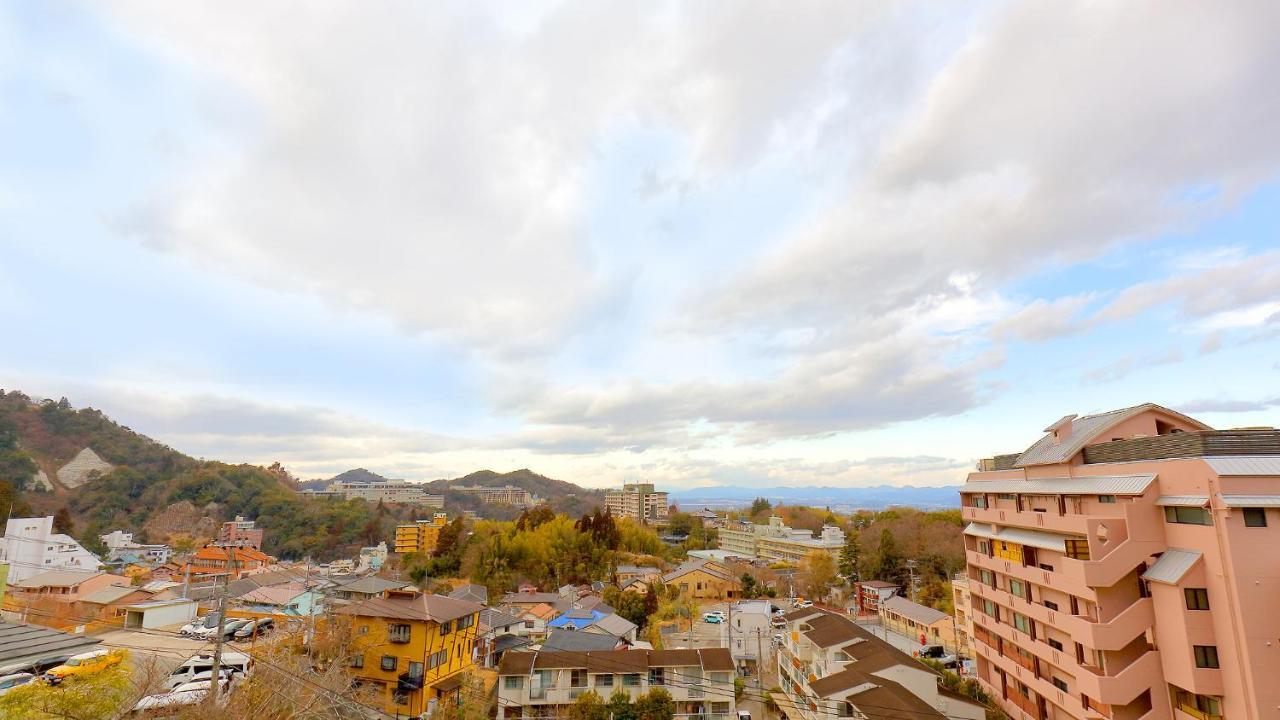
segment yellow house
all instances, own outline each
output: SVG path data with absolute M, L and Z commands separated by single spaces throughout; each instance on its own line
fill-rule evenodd
M 436 512 L 430 520 L 418 520 L 413 523 L 400 525 L 396 527 L 395 548 L 396 553 L 432 552 L 436 547 L 441 530 L 449 523 L 445 512 Z
M 434 703 L 456 701 L 464 673 L 474 668 L 473 651 L 476 643 L 478 616 L 483 606 L 473 602 L 410 590 L 385 590 L 384 595 L 341 608 L 337 612 L 350 618 L 355 641 L 350 670 L 364 683 L 382 687 L 384 709 L 387 714 L 417 716 L 432 709 Z
M 679 588 L 681 594 L 694 599 L 733 599 L 739 597 L 741 586 L 740 582 L 725 565 L 709 560 L 694 560 L 683 564 L 671 572 L 662 576 L 662 582 L 669 587 L 674 585 Z

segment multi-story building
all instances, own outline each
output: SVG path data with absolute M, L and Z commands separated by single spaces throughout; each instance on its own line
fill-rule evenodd
M 1280 554 L 1269 551 L 1280 539 L 1280 432 L 1270 429 L 1215 431 L 1199 421 L 1159 406 L 1147 404 L 1085 417 L 1068 416 L 1050 425 L 1026 451 L 983 460 L 961 490 L 977 678 L 1005 712 L 1017 718 L 1197 719 L 1266 717 L 1280 707 L 1279 659 L 1280 615 L 1275 609 Z
M 934 608 L 922 605 L 900 596 L 893 596 L 880 604 L 879 615 L 882 626 L 899 634 L 907 636 L 921 645 L 942 645 L 947 652 L 957 652 L 956 629 L 951 616 Z
M 53 516 L 32 518 L 12 518 L 7 521 L 4 537 L 0 539 L 0 563 L 9 564 L 8 582 L 15 583 L 50 570 L 68 570 L 84 572 L 97 571 L 102 565 L 99 558 L 68 535 L 53 532 Z
M 170 546 L 162 544 L 142 544 L 134 542 L 133 533 L 116 530 L 99 537 L 108 549 L 107 562 L 112 562 L 136 558 L 141 561 L 158 565 L 163 565 L 171 559 L 174 551 Z
M 876 580 L 866 580 L 855 583 L 855 595 L 857 606 L 857 614 L 867 614 L 878 615 L 880 606 L 885 601 L 897 595 L 901 587 L 891 582 Z
M 430 520 L 418 520 L 413 523 L 398 525 L 396 529 L 395 542 L 395 552 L 402 554 L 421 552 L 432 552 L 436 548 L 441 530 L 448 525 L 447 513 L 437 511 Z
M 538 498 L 527 490 L 514 486 L 509 485 L 501 487 L 471 486 L 458 486 L 450 489 L 464 493 L 479 498 L 483 503 L 490 504 L 509 505 L 519 507 L 532 507 L 538 504 Z
M 962 572 L 955 575 L 952 580 L 953 608 L 958 655 L 963 658 L 972 658 L 973 654 L 971 637 L 973 633 L 972 612 L 972 604 L 967 573 Z
M 757 669 L 762 659 L 768 657 L 768 651 L 772 646 L 772 639 L 775 632 L 772 627 L 772 603 L 767 600 L 750 600 L 733 603 L 724 623 L 720 625 L 725 631 L 725 645 L 729 648 L 736 665 L 758 677 Z
M 472 602 L 410 590 L 387 589 L 382 596 L 340 608 L 335 612 L 349 617 L 356 641 L 349 669 L 361 682 L 381 687 L 384 710 L 387 715 L 418 716 L 431 713 L 438 703 L 449 701 L 468 689 L 462 687 L 465 673 L 474 668 L 473 651 L 476 646 L 478 617 L 484 606 Z
M 773 516 L 764 524 L 755 524 L 745 521 L 727 524 L 718 531 L 719 549 L 740 557 L 761 559 L 773 563 L 799 565 L 809 553 L 815 550 L 828 553 L 837 561 L 846 539 L 843 530 L 834 526 L 824 526 L 816 538 L 812 532 L 802 529 L 793 529 L 785 525 L 781 517 Z
M 504 720 L 527 718 L 549 719 L 562 717 L 577 698 L 588 692 L 594 692 L 607 701 L 615 692 L 622 692 L 634 699 L 656 688 L 667 690 L 675 704 L 674 713 L 677 718 L 699 717 L 705 720 L 736 720 L 733 678 L 734 664 L 726 647 L 676 650 L 612 650 L 579 652 L 547 651 L 510 651 L 503 656 L 498 669 L 499 719 Z
M 246 575 L 258 574 L 266 571 L 273 561 L 271 557 L 250 547 L 222 546 L 209 545 L 195 552 L 190 558 L 179 574 L 194 581 L 227 576 L 232 580 L 238 579 Z
M 375 482 L 332 482 L 324 490 L 302 490 L 301 494 L 316 497 L 339 497 L 347 499 L 357 498 L 372 502 L 411 504 L 444 508 L 444 496 L 429 493 L 420 485 L 403 480 L 387 480 Z
M 606 491 L 605 500 L 606 507 L 614 517 L 629 517 L 643 524 L 664 525 L 668 520 L 669 510 L 668 493 L 656 491 L 653 484 L 643 483 L 628 483 L 620 490 Z
M 264 531 L 256 527 L 255 521 L 245 519 L 241 516 L 236 516 L 234 520 L 225 522 L 220 525 L 217 535 L 212 545 L 224 547 L 233 547 L 250 548 L 261 551 L 264 537 Z
M 936 672 L 844 616 L 814 608 L 793 611 L 783 616 L 786 623 L 777 653 L 778 677 L 783 693 L 774 695 L 774 700 L 787 720 L 825 720 L 878 718 L 976 720 L 985 719 L 986 708 L 970 698 L 943 688 Z
M 669 587 L 676 587 L 682 595 L 692 599 L 709 600 L 733 599 L 739 597 L 741 590 L 741 583 L 725 565 L 711 560 L 689 560 L 661 577 L 663 584 Z

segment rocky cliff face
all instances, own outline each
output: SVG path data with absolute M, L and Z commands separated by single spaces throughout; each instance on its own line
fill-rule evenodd
M 94 477 L 110 472 L 114 466 L 101 459 L 91 448 L 85 447 L 69 462 L 58 469 L 56 474 L 58 482 L 67 488 L 74 489 L 88 482 Z

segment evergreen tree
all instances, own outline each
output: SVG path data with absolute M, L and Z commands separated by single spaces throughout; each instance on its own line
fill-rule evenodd
M 850 581 L 857 580 L 858 576 L 862 553 L 858 533 L 854 531 L 848 533 L 845 544 L 841 551 L 839 561 L 839 572 Z
M 56 511 L 53 520 L 53 532 L 70 535 L 74 535 L 74 524 L 69 509 L 64 506 Z
M 884 528 L 881 532 L 874 573 L 876 578 L 881 580 L 900 583 L 903 572 L 903 559 L 898 553 L 894 536 L 888 528 Z
M 766 499 L 758 496 L 752 503 L 749 510 L 750 515 L 754 518 L 763 513 L 769 512 L 772 508 L 771 503 Z

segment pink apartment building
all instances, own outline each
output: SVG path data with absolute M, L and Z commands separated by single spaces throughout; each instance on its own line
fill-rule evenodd
M 1191 418 L 1159 406 L 1148 404 L 1090 416 L 1069 416 L 1056 422 L 1025 452 L 983 460 L 961 490 L 978 680 L 1010 717 L 1049 720 L 1075 718 L 1211 720 L 1280 717 L 1280 449 L 1280 432 L 1272 429 L 1214 430 Z

